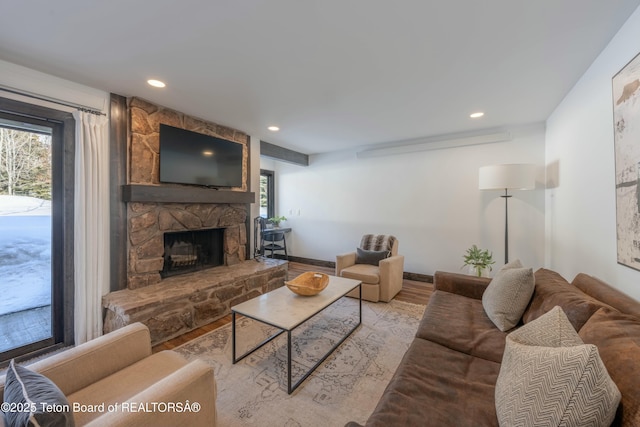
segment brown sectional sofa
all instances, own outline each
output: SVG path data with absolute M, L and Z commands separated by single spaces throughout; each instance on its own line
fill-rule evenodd
M 366 422 L 366 426 L 498 426 L 494 397 L 496 380 L 499 374 L 507 333 L 499 331 L 484 312 L 481 297 L 490 279 L 436 271 L 434 278 L 435 291 L 431 297 L 415 337 L 373 413 Z M 540 268 L 535 274 L 535 291 L 520 323 L 527 323 L 536 319 L 556 306 L 560 306 L 584 342 L 596 345 L 609 374 L 623 395 L 613 426 L 640 426 L 640 303 L 625 295 L 601 281 L 585 274 L 578 274 L 571 284 L 554 271 Z M 356 427 L 357 423 L 349 423 L 348 427 Z

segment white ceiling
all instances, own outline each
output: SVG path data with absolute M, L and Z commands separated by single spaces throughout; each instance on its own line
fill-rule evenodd
M 82 0 L 33 0 L 3 2 L 0 30 L 0 59 L 124 96 L 138 96 L 173 109 L 243 131 L 267 141 L 308 154 L 452 134 L 467 133 L 544 121 L 639 5 L 640 0 L 430 0 L 111 0 L 103 2 Z M 161 91 L 145 85 L 148 78 L 159 78 L 168 84 Z M 474 121 L 467 116 L 478 109 L 487 113 Z M 272 134 L 266 127 L 275 124 L 282 130 Z

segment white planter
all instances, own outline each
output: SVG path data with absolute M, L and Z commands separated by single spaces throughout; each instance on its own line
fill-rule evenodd
M 480 266 L 469 265 L 469 274 L 478 277 L 488 277 L 488 269 L 486 268 L 478 267 Z

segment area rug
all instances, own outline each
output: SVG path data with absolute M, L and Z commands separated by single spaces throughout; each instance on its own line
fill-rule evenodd
M 389 304 L 362 302 L 362 325 L 329 356 L 291 395 L 287 394 L 287 360 L 286 333 L 282 335 L 236 364 L 232 364 L 232 348 L 231 325 L 227 325 L 180 346 L 175 350 L 191 360 L 200 359 L 214 366 L 217 385 L 217 398 L 218 424 L 222 426 L 284 426 L 288 427 L 343 426 L 349 421 L 364 423 L 373 410 L 414 336 L 426 306 L 393 301 Z M 292 374 L 295 382 L 357 323 L 358 300 L 343 298 L 292 333 Z M 278 330 L 252 320 L 244 318 L 237 321 L 237 354 L 242 354 Z

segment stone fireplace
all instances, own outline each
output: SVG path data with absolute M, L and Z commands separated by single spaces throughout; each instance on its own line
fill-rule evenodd
M 248 136 L 243 132 L 191 117 L 137 98 L 130 98 L 128 102 L 129 124 L 127 167 L 128 182 L 123 188 L 123 200 L 126 204 L 127 261 L 126 288 L 103 296 L 103 305 L 106 310 L 104 333 L 134 322 L 141 322 L 149 327 L 153 345 L 218 319 L 230 313 L 231 306 L 282 286 L 286 277 L 288 263 L 278 260 L 258 262 L 246 259 L 248 252 L 248 214 L 250 203 L 255 203 L 255 194 L 247 191 L 248 151 Z M 241 187 L 220 190 L 195 186 L 159 183 L 159 129 L 160 123 L 233 141 L 243 145 L 243 170 Z M 213 245 L 205 249 L 199 234 L 209 235 L 204 240 L 216 240 Z M 167 266 L 176 268 L 179 274 L 167 273 Z
M 162 279 L 165 261 L 164 232 L 181 232 L 217 228 L 224 228 L 222 264 L 228 266 L 245 261 L 247 253 L 247 204 L 235 203 L 218 203 L 212 202 L 218 194 L 231 193 L 246 194 L 247 188 L 248 153 L 248 136 L 242 132 L 192 117 L 148 102 L 138 98 L 131 98 L 129 102 L 130 138 L 129 157 L 129 183 L 154 187 L 156 196 L 146 197 L 142 200 L 132 200 L 127 205 L 127 216 L 129 241 L 127 271 L 127 288 L 137 289 L 159 283 Z M 161 184 L 159 180 L 159 129 L 160 123 L 233 141 L 243 145 L 243 187 L 232 188 L 231 191 L 195 188 L 202 192 L 210 192 L 211 196 L 199 197 L 180 203 L 165 194 L 172 190 L 182 196 L 195 187 Z

